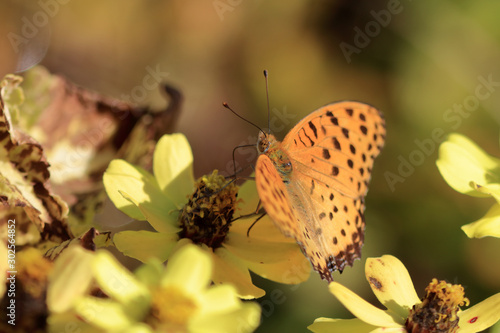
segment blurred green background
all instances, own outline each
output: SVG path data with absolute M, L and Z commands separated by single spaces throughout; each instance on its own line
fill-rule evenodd
M 409 0 L 359 1 L 267 1 L 217 0 L 213 1 L 93 0 L 82 1 L 52 0 L 29 1 L 3 0 L 0 6 L 0 76 L 29 67 L 39 61 L 52 72 L 63 75 L 79 85 L 116 97 L 130 96 L 152 69 L 184 94 L 184 104 L 176 130 L 187 135 L 194 153 L 196 177 L 216 169 L 231 172 L 231 151 L 236 145 L 254 143 L 257 130 L 231 114 L 220 105 L 224 100 L 241 115 L 264 127 L 267 123 L 265 84 L 261 70 L 269 69 L 269 94 L 276 135 L 281 139 L 293 125 L 316 108 L 333 101 L 352 99 L 372 104 L 384 112 L 387 123 L 387 142 L 383 152 L 376 162 L 367 201 L 367 224 L 363 259 L 334 278 L 378 306 L 364 278 L 364 258 L 387 254 L 394 254 L 407 266 L 420 296 L 433 277 L 464 285 L 472 305 L 500 290 L 500 240 L 491 238 L 469 240 L 459 227 L 481 217 L 493 203 L 492 199 L 477 199 L 454 192 L 442 179 L 435 164 L 438 144 L 431 133 L 441 130 L 445 134 L 455 131 L 465 134 L 491 154 L 499 157 L 500 87 L 500 1 L 413 1 Z M 313 273 L 309 281 L 298 286 L 279 285 L 256 277 L 254 282 L 268 291 L 268 296 L 258 301 L 263 307 L 263 322 L 257 332 L 303 332 L 317 317 L 346 318 L 352 317 L 328 291 L 326 283 Z M 148 89 L 148 95 L 134 98 L 139 104 L 162 105 L 157 91 Z M 253 154 L 247 151 L 237 157 L 241 165 L 254 164 Z M 403 171 L 403 160 L 417 164 Z M 477 104 L 477 89 L 485 93 Z

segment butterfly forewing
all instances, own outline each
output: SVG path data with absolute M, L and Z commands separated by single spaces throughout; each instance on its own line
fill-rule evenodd
M 364 237 L 364 197 L 367 191 L 374 160 L 382 148 L 385 137 L 385 124 L 380 112 L 371 106 L 356 102 L 340 102 L 325 106 L 313 112 L 298 123 L 285 138 L 280 147 L 287 155 L 292 165 L 292 172 L 285 175 L 279 173 L 280 164 L 273 160 L 274 154 L 261 155 L 257 161 L 256 178 L 258 191 L 264 207 L 277 226 L 286 234 L 295 238 L 315 268 L 324 279 L 332 280 L 331 271 L 344 269 L 345 264 L 352 265 L 354 259 L 359 258 Z
M 290 193 L 286 187 L 274 164 L 268 156 L 263 154 L 259 156 L 256 166 L 256 184 L 260 199 L 267 213 L 276 225 L 280 228 L 281 232 L 287 236 L 296 238 L 297 242 L 303 242 L 302 235 L 300 232 L 300 223 L 293 211 L 291 204 Z
M 327 185 L 333 186 L 336 191 L 354 199 L 366 194 L 374 160 L 382 148 L 385 140 L 385 124 L 380 112 L 371 106 L 356 102 L 342 102 L 328 105 L 316 110 L 297 124 L 283 140 L 282 146 L 292 160 L 294 169 Z

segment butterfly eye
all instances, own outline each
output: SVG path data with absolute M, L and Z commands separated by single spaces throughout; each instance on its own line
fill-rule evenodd
M 264 153 L 268 150 L 270 145 L 269 141 L 265 140 L 266 139 L 262 139 L 258 141 L 257 148 L 259 153 Z

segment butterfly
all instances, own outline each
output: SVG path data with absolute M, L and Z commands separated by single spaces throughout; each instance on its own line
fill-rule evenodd
M 255 170 L 255 177 L 257 189 L 261 202 L 267 213 L 279 229 L 287 236 L 295 238 L 302 250 L 322 279 L 333 281 L 332 274 L 335 270 L 343 271 L 346 265 L 352 266 L 355 259 L 360 258 L 364 239 L 365 221 L 364 212 L 366 195 L 374 161 L 379 154 L 385 142 L 385 121 L 381 112 L 369 105 L 352 101 L 343 101 L 321 107 L 304 118 L 287 134 L 281 143 L 273 135 L 260 131 L 257 146 L 259 154 Z

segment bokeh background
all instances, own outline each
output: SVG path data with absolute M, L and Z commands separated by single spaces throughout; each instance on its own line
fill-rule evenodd
M 237 145 L 254 143 L 258 130 L 234 116 L 220 105 L 225 100 L 242 116 L 263 127 L 267 126 L 266 92 L 262 69 L 269 70 L 269 91 L 273 130 L 281 139 L 293 125 L 316 108 L 333 101 L 352 99 L 372 104 L 384 112 L 387 123 L 387 142 L 383 152 L 376 162 L 367 201 L 367 224 L 363 259 L 334 278 L 378 306 L 364 278 L 364 259 L 391 253 L 402 260 L 412 276 L 419 295 L 433 277 L 464 285 L 472 305 L 500 290 L 500 240 L 491 238 L 469 240 L 459 227 L 481 217 L 494 202 L 489 199 L 471 198 L 453 191 L 442 179 L 435 164 L 438 144 L 432 133 L 441 131 L 446 134 L 456 131 L 467 135 L 492 155 L 499 156 L 500 92 L 500 3 L 496 1 L 444 0 L 438 2 L 405 0 L 321 1 L 292 0 L 288 1 L 198 0 L 185 1 L 115 0 L 97 1 L 45 0 L 35 1 L 3 0 L 0 4 L 0 75 L 25 70 L 39 61 L 52 72 L 63 75 L 79 85 L 114 97 L 131 98 L 139 104 L 160 106 L 163 102 L 155 89 L 147 90 L 147 95 L 134 94 L 151 71 L 156 71 L 162 80 L 178 88 L 184 96 L 183 108 L 176 128 L 187 135 L 194 153 L 196 177 L 216 169 L 231 173 L 231 151 Z M 352 317 L 327 290 L 327 285 L 314 273 L 307 282 L 297 286 L 280 285 L 255 277 L 255 283 L 267 290 L 269 296 L 259 300 L 263 308 L 263 320 L 258 332 L 304 332 L 316 317 L 348 318 Z M 236 155 L 240 165 L 249 165 L 255 162 L 253 148 Z M 489 96 L 474 105 L 475 90 L 489 80 Z M 411 159 L 411 169 L 402 166 Z

